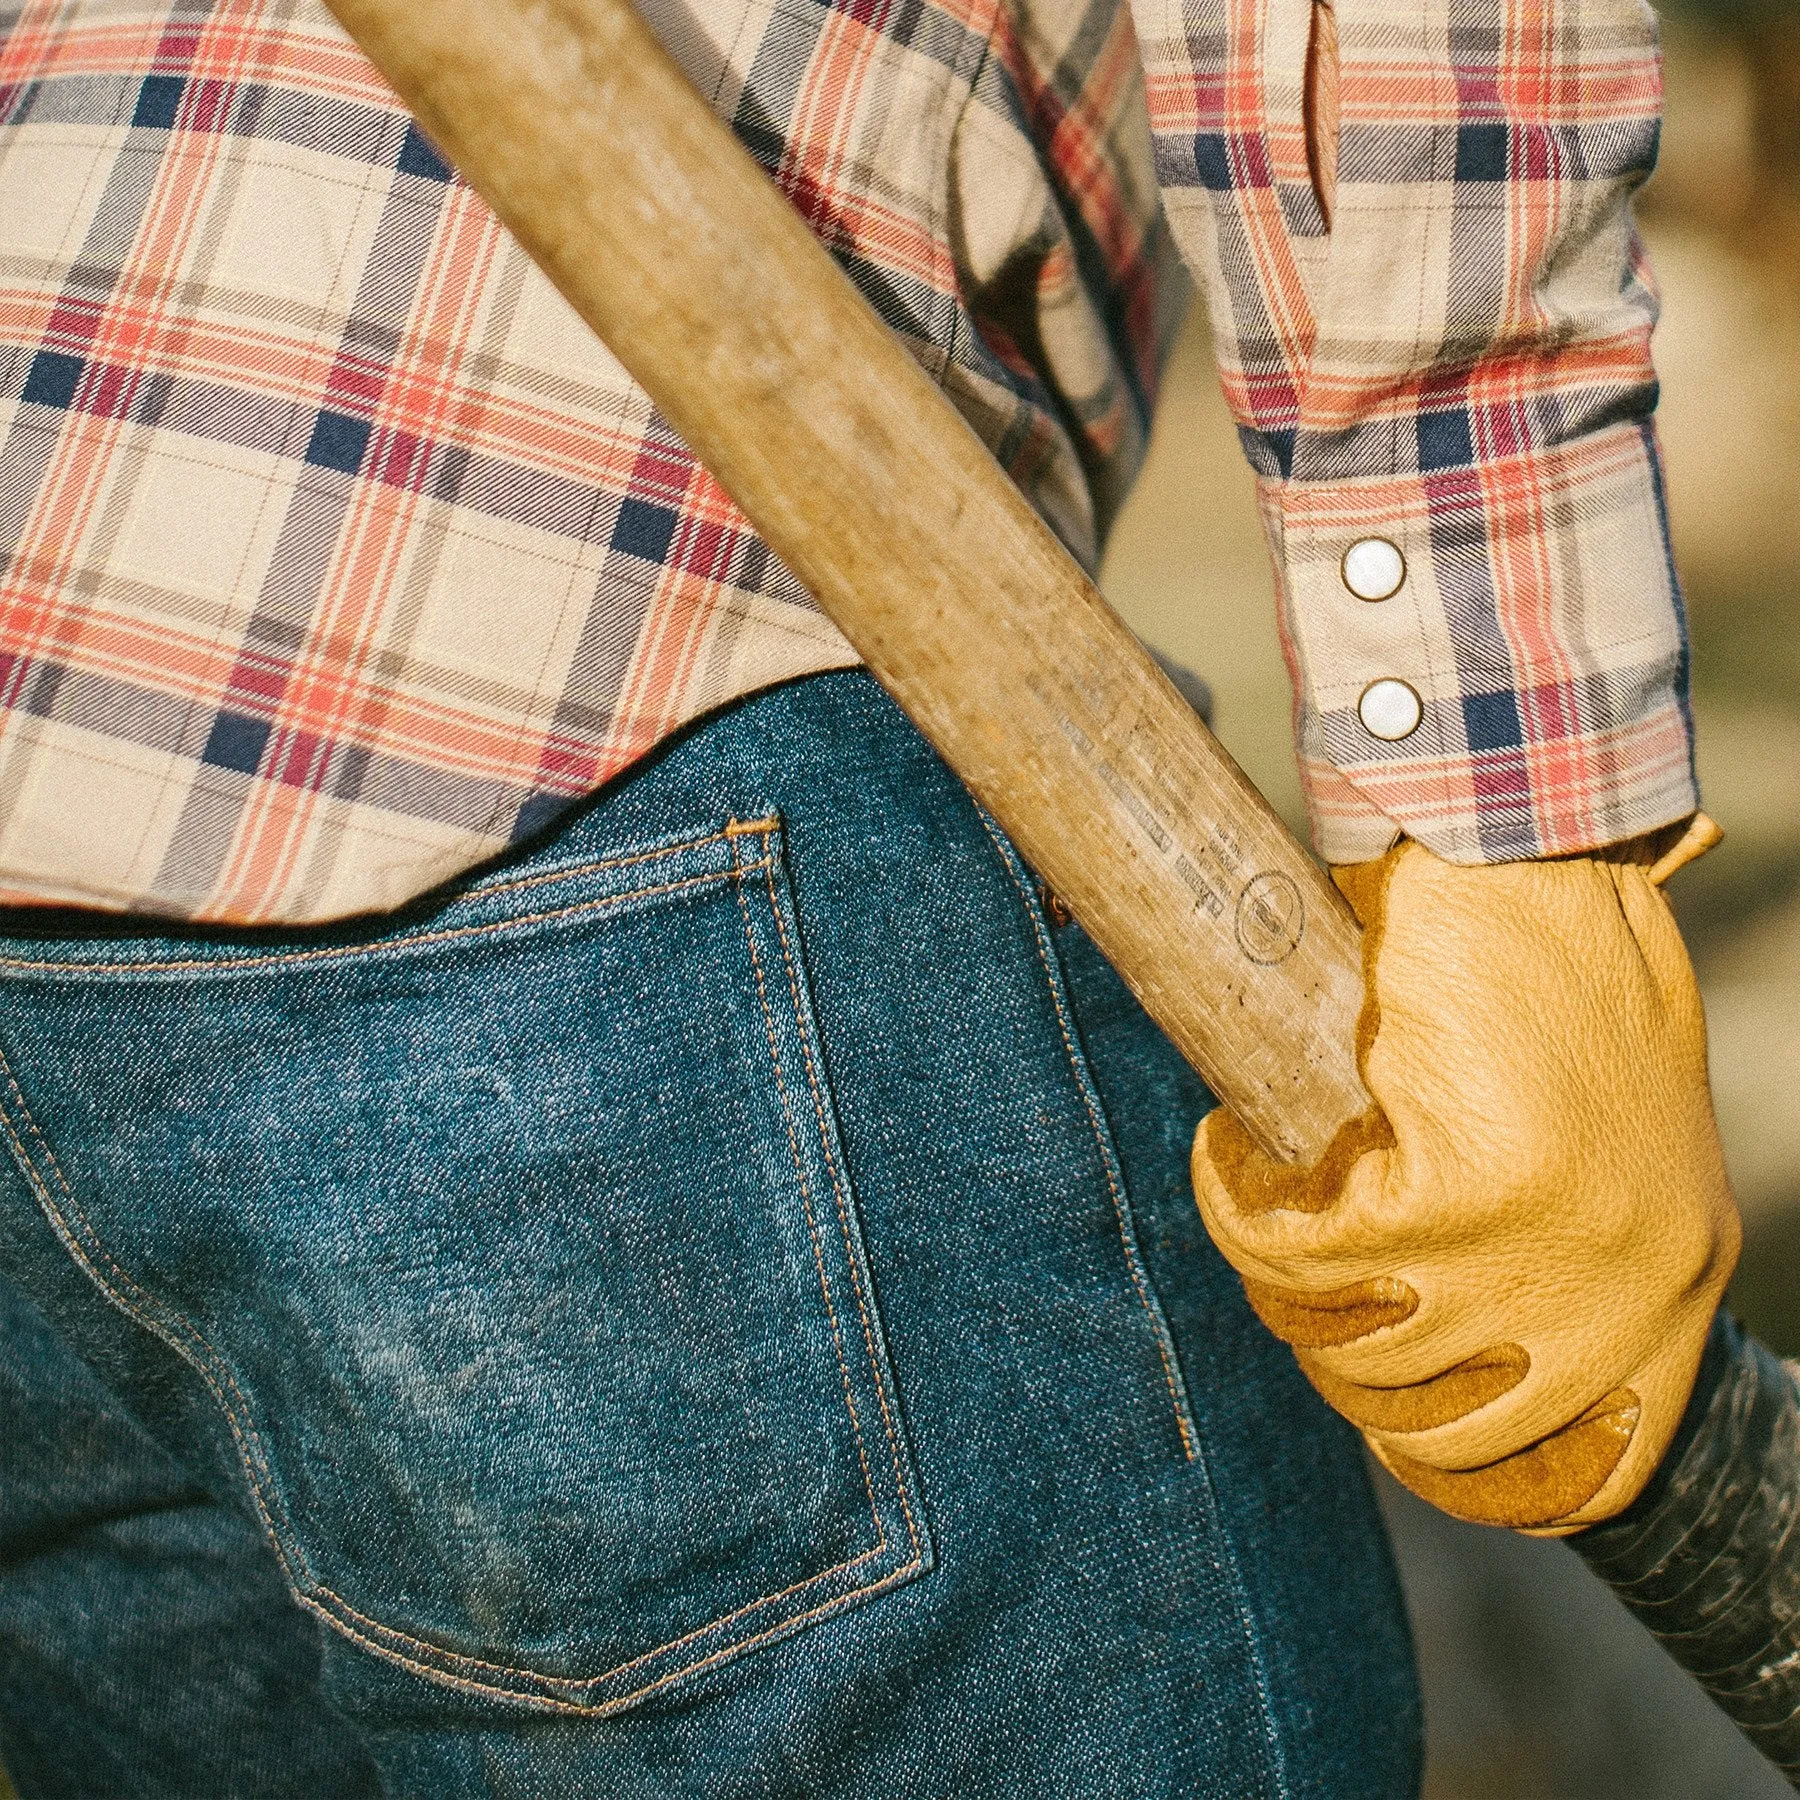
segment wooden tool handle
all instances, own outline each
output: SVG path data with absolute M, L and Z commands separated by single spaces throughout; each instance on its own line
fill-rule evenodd
M 1331 886 L 894 335 L 879 321 L 789 204 L 696 93 L 627 0 L 326 0 L 438 144 L 642 386 L 904 709 L 1077 916 L 1170 1038 L 1270 1153 L 1308 1163 L 1368 1104 L 1352 1051 L 1362 988 L 1356 924 Z

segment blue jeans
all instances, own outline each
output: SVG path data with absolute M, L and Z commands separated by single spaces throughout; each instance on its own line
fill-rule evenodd
M 298 933 L 165 932 L 77 916 L 5 919 L 0 951 L 0 1272 L 0 1752 L 26 1800 L 55 1796 L 785 1797 L 1412 1796 L 1419 1780 L 1419 1714 L 1398 1588 L 1355 1438 L 1322 1407 L 1205 1240 L 1187 1187 L 1187 1145 L 1208 1098 L 1075 926 L 1057 922 L 1014 852 L 869 680 L 854 674 L 811 679 L 738 706 L 675 742 L 526 852 L 400 917 Z

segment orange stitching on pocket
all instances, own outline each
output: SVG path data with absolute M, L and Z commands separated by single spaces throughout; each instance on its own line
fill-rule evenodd
M 448 904 L 489 898 L 573 879 L 582 876 L 688 854 L 712 844 L 766 831 L 780 821 L 773 817 L 746 823 L 733 819 L 719 830 L 696 838 L 684 839 L 624 856 L 583 862 L 549 870 L 537 875 L 492 885 L 478 883 L 450 895 Z
M 581 1689 L 597 1687 L 794 1594 L 879 1558 L 887 1549 L 818 1240 L 817 1229 L 779 1061 L 763 974 L 743 897 L 746 877 L 771 868 L 768 849 L 759 860 L 725 871 L 503 923 L 512 924 L 552 919 L 612 903 L 719 881 L 736 881 L 761 1003 L 815 1255 L 878 1541 L 872 1549 L 764 1596 L 597 1675 L 561 1677 L 463 1655 L 365 1616 L 313 1574 L 298 1543 L 288 1544 L 274 1514 L 286 1515 L 274 1493 L 274 1474 L 247 1400 L 224 1359 L 188 1317 L 149 1294 L 105 1248 L 32 1112 L 2 1047 L 0 1073 L 81 1229 L 74 1229 L 46 1185 L 3 1102 L 0 1125 L 27 1180 L 71 1256 L 114 1305 L 180 1355 L 204 1381 L 227 1421 L 254 1505 L 287 1583 L 297 1600 L 348 1639 L 391 1662 L 444 1685 L 505 1698 L 542 1709 L 584 1716 L 608 1716 L 675 1681 L 898 1583 L 922 1566 L 915 1534 L 913 1559 L 877 1581 L 850 1590 L 750 1638 L 725 1645 L 708 1657 L 673 1670 L 627 1696 L 592 1706 L 538 1697 L 529 1688 Z M 390 1645 L 398 1643 L 445 1664 L 513 1677 L 520 1688 L 470 1681 L 438 1666 L 402 1655 Z M 779 824 L 770 820 L 733 836 L 765 835 Z M 165 1314 L 191 1342 L 185 1345 L 158 1321 Z M 256 960 L 260 962 L 309 960 L 321 952 Z M 501 926 L 467 928 L 434 937 L 457 937 Z M 104 1263 L 127 1292 L 108 1280 L 96 1263 Z
M 1197 1451 L 1177 1377 L 1164 1342 L 1163 1330 L 1130 1239 L 1130 1216 L 1127 1203 L 1113 1172 L 1103 1121 L 1087 1084 L 1077 1078 L 1077 1086 L 1101 1155 L 1101 1162 L 1118 1225 L 1127 1268 L 1152 1332 L 1185 1457 L 1195 1461 Z M 1074 1034 L 1027 888 L 1021 882 L 1004 845 L 984 811 L 976 809 L 984 829 L 994 843 L 1011 882 L 1025 902 L 1040 963 L 1044 970 L 1059 1029 L 1073 1072 L 1080 1064 Z
M 763 862 L 773 916 L 781 946 L 818 1128 L 821 1151 L 830 1177 L 844 1241 L 848 1273 L 859 1312 L 865 1346 L 888 1441 L 898 1497 L 915 1555 L 921 1551 L 918 1529 L 910 1509 L 897 1432 L 887 1402 L 869 1314 L 858 1275 L 844 1191 L 844 1185 L 830 1147 L 830 1136 L 819 1080 L 805 1032 L 802 999 L 795 962 L 782 916 L 775 884 L 773 847 L 765 843 Z
M 856 1440 L 866 1490 L 878 1533 L 878 1549 L 885 1549 L 886 1541 L 843 1347 L 842 1336 L 825 1268 L 811 1192 L 793 1121 L 793 1112 L 781 1066 L 780 1054 L 761 959 L 747 905 L 745 884 L 740 883 L 737 896 L 742 913 L 778 1091 L 781 1098 L 786 1128 L 821 1287 L 828 1314 L 847 1407 Z M 761 862 L 746 867 L 746 873 L 770 868 L 771 858 L 767 846 Z
M 487 898 L 530 889 L 586 875 L 663 859 L 701 849 L 712 843 L 723 841 L 733 835 L 731 826 L 703 836 L 620 857 L 588 861 L 546 871 L 537 875 L 489 885 L 477 883 L 448 897 L 448 904 Z
M 235 957 L 167 962 L 96 963 L 35 961 L 0 957 L 0 971 L 63 974 L 176 974 L 200 972 L 229 973 L 241 970 L 365 957 L 380 951 L 402 951 L 531 925 L 549 923 L 597 910 L 706 885 L 737 880 L 750 871 L 747 867 L 702 875 L 497 921 L 382 941 L 374 945 L 334 946 L 312 950 L 281 952 L 259 957 Z
M 518 1678 L 522 1682 L 568 1690 L 595 1687 L 667 1654 L 765 1607 L 832 1576 L 852 1570 L 880 1556 L 886 1549 L 885 1538 L 870 1550 L 759 1598 L 612 1668 L 591 1675 L 560 1677 L 462 1654 L 417 1638 L 359 1612 L 333 1590 L 314 1581 L 311 1593 L 333 1602 L 335 1610 L 377 1635 L 428 1653 L 450 1663 Z M 345 1632 L 374 1649 L 380 1648 L 362 1632 Z M 341 1618 L 332 1618 L 335 1629 L 346 1630 Z M 334 1609 L 320 1607 L 321 1615 L 331 1615 Z M 866 1590 L 852 1589 L 851 1596 Z
M 460 1691 L 489 1695 L 516 1702 L 538 1711 L 590 1718 L 611 1717 L 674 1682 L 704 1670 L 903 1582 L 922 1567 L 922 1559 L 916 1558 L 876 1582 L 846 1592 L 750 1638 L 727 1645 L 711 1655 L 666 1674 L 624 1696 L 592 1705 L 551 1699 L 492 1684 L 469 1680 L 414 1660 L 351 1631 L 307 1595 L 297 1596 L 300 1603 L 337 1631 L 359 1643 L 375 1655 L 435 1683 Z M 584 1682 L 557 1682 L 552 1678 L 530 1677 L 559 1686 L 593 1686 L 609 1677 L 600 1676 Z

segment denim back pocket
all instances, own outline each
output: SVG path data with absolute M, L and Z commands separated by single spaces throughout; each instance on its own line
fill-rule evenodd
M 766 819 L 478 885 L 426 919 L 379 936 L 275 945 L 96 936 L 0 944 L 0 1099 L 13 1154 L 67 1248 L 108 1295 L 196 1368 L 229 1418 L 249 1488 L 296 1596 L 351 1639 L 441 1682 L 546 1708 L 608 1711 L 910 1578 L 931 1554 L 821 1059 L 776 819 Z

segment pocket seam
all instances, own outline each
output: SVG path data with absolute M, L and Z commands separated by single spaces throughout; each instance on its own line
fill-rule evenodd
M 253 956 L 233 956 L 172 961 L 129 961 L 101 963 L 0 958 L 0 972 L 70 975 L 172 975 L 202 973 L 223 974 L 319 962 L 365 959 L 378 952 L 398 952 L 526 926 L 552 923 L 576 915 L 706 885 L 738 880 L 753 869 L 741 866 L 586 900 L 563 907 L 514 915 L 504 919 L 378 941 L 374 944 L 355 944 Z M 700 848 L 727 836 L 721 832 L 710 837 L 653 854 L 670 857 Z M 594 864 L 569 870 L 556 879 L 571 878 L 621 864 Z
M 800 1152 L 793 1111 L 785 1079 L 762 964 L 748 910 L 744 886 L 740 882 L 737 897 L 745 931 L 777 1089 L 817 1273 L 832 1332 L 834 1350 L 871 1512 L 876 1518 L 878 1541 L 872 1555 L 880 1555 L 887 1547 L 886 1531 L 882 1525 L 859 1415 L 852 1390 L 837 1311 L 831 1295 L 821 1247 L 811 1187 Z
M 846 1269 L 858 1309 L 865 1349 L 888 1443 L 895 1481 L 895 1493 L 906 1521 L 914 1558 L 913 1568 L 918 1566 L 923 1554 L 918 1526 L 907 1498 L 905 1475 L 901 1460 L 898 1437 L 880 1375 L 881 1364 L 857 1265 L 842 1182 L 832 1148 L 821 1089 L 810 1046 L 802 1029 L 799 1046 L 810 1086 L 821 1152 L 827 1168 L 844 1243 Z M 766 836 L 761 864 L 769 891 L 770 908 L 782 949 L 797 1026 L 803 1024 L 804 1014 L 796 966 L 774 881 L 773 850 Z M 761 962 L 752 937 L 751 950 L 774 1054 L 773 1028 L 762 986 Z M 809 1193 L 790 1124 L 790 1143 L 806 1200 L 809 1225 L 812 1217 Z M 845 1393 L 861 1449 L 861 1430 L 848 1388 Z M 886 1534 L 871 1487 L 870 1498 L 877 1515 L 878 1530 L 884 1547 Z M 782 1092 L 784 1113 L 788 1106 L 785 1083 L 779 1073 L 779 1061 L 776 1057 L 777 1080 Z M 749 934 L 748 911 L 740 885 L 739 896 Z M 820 1273 L 823 1287 L 825 1274 L 821 1265 Z M 831 1314 L 836 1335 L 835 1310 Z M 827 1306 L 831 1309 L 830 1296 L 826 1292 Z M 869 1475 L 865 1461 L 865 1482 Z
M 273 1477 L 246 1398 L 217 1350 L 187 1315 L 157 1300 L 112 1257 L 84 1211 L 51 1145 L 36 1120 L 4 1048 L 0 1046 L 0 1074 L 67 1203 L 67 1210 L 58 1205 L 4 1101 L 0 1101 L 0 1121 L 16 1161 L 62 1243 L 104 1296 L 138 1324 L 168 1345 L 202 1377 L 227 1421 L 252 1498 L 289 1587 L 298 1593 L 319 1586 L 297 1544 L 290 1551 L 270 1509 L 264 1483 Z M 117 1278 L 117 1285 L 106 1277 L 100 1263 Z
M 570 869 L 568 875 L 645 861 L 729 840 L 734 858 L 732 868 L 585 902 L 579 905 L 405 941 L 431 941 L 548 920 L 704 884 L 735 883 L 794 1165 L 877 1540 L 872 1548 L 701 1624 L 689 1632 L 598 1673 L 561 1676 L 473 1657 L 411 1635 L 361 1613 L 314 1574 L 280 1496 L 252 1410 L 227 1361 L 186 1313 L 151 1294 L 112 1256 L 92 1224 L 31 1108 L 3 1045 L 0 1049 L 0 1076 L 66 1203 L 60 1206 L 5 1100 L 0 1098 L 0 1129 L 45 1214 L 69 1253 L 109 1301 L 176 1352 L 202 1378 L 227 1422 L 253 1504 L 295 1601 L 369 1652 L 445 1686 L 504 1699 L 529 1708 L 587 1717 L 609 1716 L 672 1684 L 903 1582 L 925 1566 L 925 1552 L 907 1495 L 905 1464 L 888 1403 L 812 1056 L 792 951 L 775 884 L 773 839 L 781 820 L 772 815 L 659 850 Z M 911 1537 L 912 1559 L 751 1636 L 730 1641 L 624 1695 L 582 1703 L 543 1690 L 591 1691 L 730 1626 L 758 1610 L 889 1554 L 889 1537 L 872 1477 L 815 1216 L 811 1180 L 805 1166 L 746 893 L 749 878 L 761 871 L 767 880 L 771 914 L 786 963 L 799 1047 L 812 1089 L 820 1152 L 831 1180 L 844 1239 L 845 1271 L 862 1317 L 865 1350 L 892 1457 L 894 1489 Z M 762 854 L 748 863 L 738 859 L 737 839 L 761 837 Z M 322 952 L 255 959 L 255 966 L 309 960 Z M 457 1669 L 483 1671 L 519 1685 L 474 1680 Z M 405 1654 L 398 1645 L 423 1654 L 427 1662 Z M 0 970 L 20 965 L 0 958 Z

